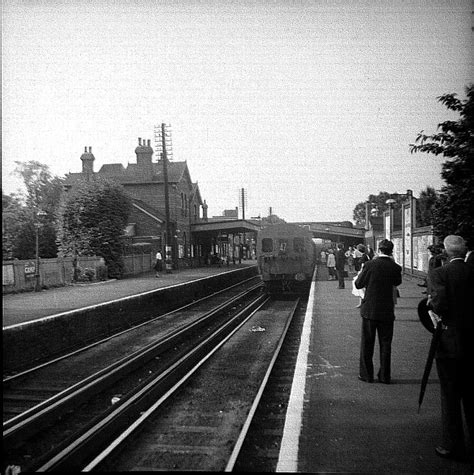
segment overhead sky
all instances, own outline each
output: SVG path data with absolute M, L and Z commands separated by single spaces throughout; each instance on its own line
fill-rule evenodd
M 404 193 L 410 188 L 416 196 L 429 185 L 439 189 L 442 157 L 409 153 L 409 146 L 421 130 L 431 134 L 442 120 L 458 119 L 436 100 L 441 94 L 454 92 L 464 99 L 466 85 L 473 81 L 472 1 L 456 0 L 295 0 L 213 1 L 171 0 L 101 1 L 3 0 L 3 92 L 2 189 L 9 194 L 20 186 L 11 174 L 17 161 L 37 160 L 47 165 L 55 176 L 82 170 L 80 158 L 85 146 L 92 146 L 95 172 L 105 163 L 135 163 L 138 137 L 154 140 L 154 128 L 162 123 L 172 124 L 173 160 L 186 160 L 193 181 L 197 181 L 211 217 L 239 205 L 239 189 L 247 192 L 246 217 L 268 215 L 269 209 L 287 221 L 350 221 L 356 204 L 381 191 Z

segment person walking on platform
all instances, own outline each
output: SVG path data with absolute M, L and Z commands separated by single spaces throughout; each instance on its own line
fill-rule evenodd
M 462 413 L 463 409 L 471 443 L 470 452 L 470 463 L 473 464 L 474 436 L 474 391 L 473 387 L 474 361 L 474 268 L 464 261 L 467 249 L 464 239 L 457 235 L 448 235 L 444 240 L 445 251 L 448 257 L 448 263 L 432 270 L 428 275 L 428 298 L 427 305 L 441 318 L 442 330 L 439 345 L 435 354 L 437 371 L 440 381 L 441 405 L 442 443 L 434 449 L 437 455 L 446 458 L 462 457 L 465 452 Z
M 335 264 L 337 276 L 339 283 L 338 289 L 345 289 L 344 276 L 346 258 L 344 250 L 344 246 L 341 242 L 337 246 L 337 250 L 335 256 Z
M 329 277 L 328 281 L 329 280 L 336 280 L 336 273 L 335 268 L 336 264 L 335 257 L 334 253 L 332 249 L 328 250 L 327 262 L 327 266 Z
M 359 379 L 370 383 L 374 381 L 373 355 L 376 335 L 378 335 L 380 354 L 380 368 L 378 374 L 378 382 L 389 384 L 391 380 L 391 347 L 395 320 L 394 309 L 393 287 L 401 284 L 402 279 L 400 266 L 392 260 L 393 244 L 390 240 L 384 239 L 379 243 L 379 250 L 377 258 L 365 262 L 354 284 L 357 289 L 365 288 L 365 294 L 361 304 L 360 310 L 362 321 L 359 372 Z
M 159 277 L 159 272 L 162 272 L 163 266 L 163 261 L 161 253 L 159 249 L 158 252 L 156 254 L 155 259 L 156 259 L 154 267 L 155 271 L 155 277 Z

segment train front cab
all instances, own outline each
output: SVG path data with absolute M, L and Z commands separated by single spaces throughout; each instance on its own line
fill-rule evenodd
M 309 292 L 314 268 L 314 245 L 311 239 L 305 236 L 293 236 L 295 235 L 283 236 L 274 236 L 262 237 L 261 241 L 258 243 L 261 247 L 258 263 L 259 271 L 262 277 L 266 292 L 273 296 L 305 295 Z

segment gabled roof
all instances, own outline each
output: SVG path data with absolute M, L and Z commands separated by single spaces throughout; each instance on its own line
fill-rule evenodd
M 199 187 L 197 181 L 196 183 L 192 183 L 191 200 L 195 199 L 199 205 L 203 204 L 203 201 L 201 196 Z
M 119 175 L 125 173 L 125 169 L 121 163 L 113 163 L 111 164 L 104 164 L 99 171 L 99 174 L 115 175 Z
M 180 162 L 172 162 L 168 161 L 168 165 L 167 169 L 168 175 L 168 181 L 171 183 L 178 183 L 186 174 L 190 183 L 191 181 L 190 176 L 186 161 Z M 157 163 L 153 163 L 153 169 L 159 182 L 164 182 L 163 169 L 163 164 L 161 160 Z
M 143 201 L 138 199 L 132 198 L 132 206 L 138 211 L 147 215 L 153 219 L 161 224 L 166 222 L 166 217 L 159 211 L 154 208 Z
M 143 170 L 139 164 L 135 163 L 129 163 L 126 168 L 120 163 L 103 164 L 98 172 L 94 172 L 91 176 L 96 176 L 109 178 L 121 184 L 146 183 L 164 183 L 163 162 L 161 161 L 151 163 L 151 174 L 149 173 L 144 175 Z M 174 162 L 168 161 L 168 166 L 167 170 L 169 183 L 177 183 L 184 179 L 190 183 L 190 186 L 194 186 L 192 183 L 186 161 Z M 66 184 L 74 184 L 82 181 L 85 175 L 82 173 L 70 173 L 66 175 Z

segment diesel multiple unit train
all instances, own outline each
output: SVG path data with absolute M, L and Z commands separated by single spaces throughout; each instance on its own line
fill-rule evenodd
M 309 291 L 316 261 L 316 253 L 311 231 L 301 226 L 285 223 L 280 223 L 267 226 L 259 231 L 257 238 L 257 259 L 258 269 L 267 292 L 272 295 L 291 294 L 303 294 Z

